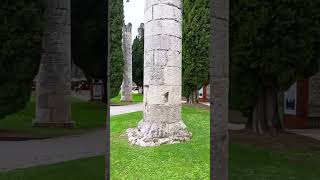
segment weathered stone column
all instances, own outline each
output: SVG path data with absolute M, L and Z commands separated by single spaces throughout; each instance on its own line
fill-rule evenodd
M 124 26 L 123 31 L 123 47 L 124 61 L 124 65 L 123 80 L 121 88 L 121 101 L 124 102 L 131 102 L 132 100 L 132 25 L 130 22 L 129 24 Z
M 181 118 L 181 100 L 182 68 L 182 56 L 181 52 L 182 42 L 182 9 L 181 0 L 145 0 L 145 36 L 144 69 L 144 115 L 143 119 L 139 124 L 137 128 L 127 130 L 129 142 L 141 146 L 155 146 L 163 144 L 173 144 L 189 140 L 191 136 Z
M 212 0 L 210 3 L 210 25 L 211 29 L 210 72 L 210 108 L 211 112 L 210 117 L 210 142 L 211 146 L 210 151 L 210 175 L 212 180 L 228 180 L 228 172 L 229 168 L 228 164 L 229 160 L 229 136 L 228 132 L 229 96 L 229 14 L 230 0 Z
M 71 36 L 70 17 L 71 19 L 70 10 L 70 0 L 45 0 L 46 10 L 46 24 L 43 42 L 43 52 L 39 72 L 37 77 L 36 94 L 36 117 L 34 121 L 34 126 L 43 127 L 71 127 L 73 123 L 70 118 L 70 106 L 71 84 Z

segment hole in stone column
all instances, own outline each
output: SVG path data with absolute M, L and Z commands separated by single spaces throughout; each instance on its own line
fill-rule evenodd
M 164 94 L 165 102 L 166 104 L 168 101 L 169 96 L 169 92 L 167 92 Z

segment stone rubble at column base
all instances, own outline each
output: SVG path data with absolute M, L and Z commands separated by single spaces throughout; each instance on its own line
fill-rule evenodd
M 133 145 L 136 145 L 144 147 L 157 146 L 164 144 L 175 144 L 183 142 L 188 141 L 192 138 L 192 133 L 188 132 L 188 131 L 185 124 L 181 121 L 176 122 L 172 123 L 163 123 L 147 122 L 143 120 L 139 123 L 139 124 L 137 128 L 133 128 L 127 129 L 126 134 L 128 138 L 129 143 Z

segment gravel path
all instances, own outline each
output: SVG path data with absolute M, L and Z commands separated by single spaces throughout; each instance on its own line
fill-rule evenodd
M 94 132 L 87 133 L 79 135 L 69 136 L 50 139 L 42 140 L 16 141 L 17 142 L 0 141 L 0 171 L 8 171 L 16 169 L 25 168 L 40 165 L 45 165 L 57 163 L 72 160 L 83 158 L 92 157 L 105 154 L 106 140 L 105 130 L 101 129 Z M 133 104 L 135 105 L 121 106 L 114 106 L 110 107 L 111 116 L 123 114 L 132 112 L 141 111 L 143 107 L 142 104 Z
M 91 157 L 104 154 L 106 142 L 104 129 L 99 131 L 73 136 L 63 137 L 51 139 L 41 140 L 35 140 L 15 142 L 0 142 L 0 171 L 5 171 L 17 169 L 30 167 L 40 165 L 52 164 L 60 162 L 78 159 L 87 157 Z
M 305 136 L 310 137 L 312 138 L 320 141 L 320 129 L 289 129 L 291 130 L 287 130 L 285 131 L 289 132 Z
M 143 103 L 138 103 L 140 104 L 135 104 L 124 106 L 111 106 L 110 109 L 110 116 L 118 115 L 123 114 L 130 113 L 132 112 L 143 111 Z

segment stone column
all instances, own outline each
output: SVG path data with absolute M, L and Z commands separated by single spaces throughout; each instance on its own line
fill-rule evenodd
M 210 20 L 211 34 L 210 67 L 210 108 L 211 112 L 210 117 L 210 144 L 212 145 L 210 149 L 210 175 L 212 180 L 228 180 L 229 144 L 228 124 L 229 98 L 229 14 L 230 0 L 212 0 L 210 3 Z
M 124 61 L 124 65 L 123 80 L 121 88 L 121 101 L 124 102 L 131 102 L 132 100 L 132 25 L 130 22 L 129 24 L 124 26 L 123 31 L 123 49 Z
M 43 41 L 43 50 L 41 62 L 36 85 L 36 116 L 34 122 L 34 126 L 41 127 L 70 127 L 74 125 L 70 118 L 70 106 L 71 84 L 71 36 L 70 17 L 71 19 L 70 10 L 70 0 L 45 0 L 46 10 L 46 24 Z
M 144 66 L 144 115 L 143 119 L 139 124 L 137 128 L 127 130 L 128 139 L 131 144 L 135 144 L 141 146 L 155 146 L 163 144 L 170 144 L 179 143 L 190 139 L 191 136 L 181 118 L 182 64 L 182 28 L 181 24 L 182 20 L 182 5 L 181 0 L 145 0 L 145 33 Z

